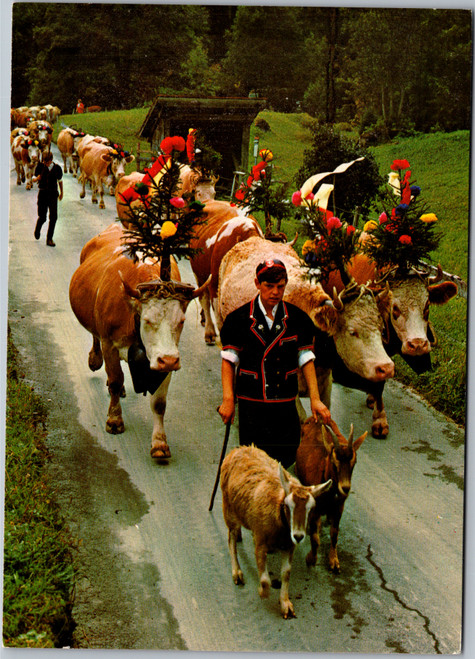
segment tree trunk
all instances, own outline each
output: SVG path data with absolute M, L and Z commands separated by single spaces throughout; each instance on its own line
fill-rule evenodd
M 330 15 L 330 20 L 328 38 L 328 54 L 326 74 L 326 123 L 332 123 L 335 121 L 336 111 L 335 83 L 336 61 L 336 52 L 338 33 L 338 20 L 339 12 L 338 8 L 332 8 Z

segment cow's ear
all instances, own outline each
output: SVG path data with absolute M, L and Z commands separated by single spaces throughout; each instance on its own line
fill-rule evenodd
M 103 161 L 108 163 L 112 161 L 113 157 L 109 154 L 108 153 L 104 153 L 100 156 Z
M 331 335 L 335 334 L 339 316 L 338 312 L 330 301 L 326 301 L 314 309 L 312 313 L 312 317 L 315 325 L 321 330 Z
M 135 160 L 135 156 L 131 154 L 125 158 L 126 162 L 127 163 L 129 164 Z
M 122 272 L 119 269 L 118 273 L 125 291 L 128 296 L 134 300 L 135 299 L 140 299 L 141 296 L 139 290 L 135 288 L 132 288 L 125 278 Z
M 442 305 L 449 301 L 452 298 L 457 295 L 458 289 L 457 285 L 453 282 L 449 281 L 445 281 L 437 284 L 433 284 L 428 286 L 429 299 L 431 304 Z

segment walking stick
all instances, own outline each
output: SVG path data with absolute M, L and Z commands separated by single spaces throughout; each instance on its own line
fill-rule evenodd
M 209 507 L 209 511 L 212 511 L 215 495 L 218 487 L 220 476 L 221 466 L 225 456 L 228 441 L 230 432 L 231 424 L 231 420 L 226 423 L 226 427 L 224 440 L 220 458 L 219 461 L 218 469 Z

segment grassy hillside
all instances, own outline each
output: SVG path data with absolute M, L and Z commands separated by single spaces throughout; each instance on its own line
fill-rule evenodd
M 372 149 L 382 175 L 386 176 L 394 158 L 409 159 L 415 181 L 422 189 L 423 199 L 439 219 L 438 228 L 442 235 L 440 246 L 433 256 L 434 262 L 440 262 L 444 270 L 457 274 L 466 280 L 468 271 L 469 177 L 469 159 L 470 135 L 467 130 L 447 134 L 439 133 L 400 139 Z M 434 405 L 462 424 L 465 418 L 466 328 L 467 316 L 466 301 L 459 297 L 440 308 L 431 308 L 431 319 L 439 339 L 439 346 L 433 353 L 434 372 L 417 377 L 402 361 L 397 363 L 397 377 L 414 387 Z M 270 148 L 274 154 L 275 179 L 290 182 L 292 191 L 296 173 L 302 164 L 304 151 L 310 144 L 311 135 L 308 126 L 308 114 L 287 114 L 264 111 L 257 117 L 267 122 L 269 130 L 251 126 L 250 162 L 253 162 L 252 152 L 254 136 L 259 136 L 259 148 Z M 146 116 L 147 109 L 66 116 L 59 118 L 66 125 L 74 124 L 87 132 L 104 135 L 123 144 L 125 148 L 135 153 L 138 140 L 136 135 Z M 281 226 L 289 237 L 293 237 L 300 227 L 290 221 Z M 295 246 L 298 251 L 304 238 L 301 234 Z M 141 148 L 148 150 L 148 143 L 142 142 Z M 56 125 L 55 136 L 62 126 Z M 375 218 L 380 214 L 375 208 Z M 128 170 L 135 169 L 135 162 Z

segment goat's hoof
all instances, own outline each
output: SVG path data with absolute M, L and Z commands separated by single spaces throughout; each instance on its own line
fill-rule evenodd
M 245 581 L 244 580 L 243 574 L 241 570 L 240 570 L 235 573 L 233 573 L 233 581 L 235 584 L 236 585 L 244 585 Z
M 289 601 L 281 603 L 281 607 L 282 615 L 284 619 L 295 618 L 296 616 L 292 603 Z
M 168 460 L 171 456 L 170 448 L 167 443 L 165 438 L 161 437 L 163 438 L 157 439 L 153 439 L 151 449 L 151 457 L 158 460 Z
M 113 434 L 120 434 L 124 432 L 125 428 L 123 420 L 119 417 L 120 418 L 108 418 L 106 422 L 106 432 Z
M 372 436 L 377 439 L 386 439 L 389 433 L 389 426 L 386 424 L 382 424 L 377 422 L 372 425 Z
M 205 342 L 207 345 L 214 346 L 216 342 L 216 336 L 214 335 L 205 335 Z
M 316 555 L 315 555 L 310 551 L 307 555 L 305 560 L 308 567 L 312 567 L 316 565 Z
M 369 393 L 366 399 L 366 405 L 369 409 L 373 409 L 375 404 L 375 398 L 370 394 Z
M 259 589 L 259 596 L 262 598 L 267 598 L 269 597 L 270 589 L 270 583 L 266 581 L 262 582 L 261 583 Z

